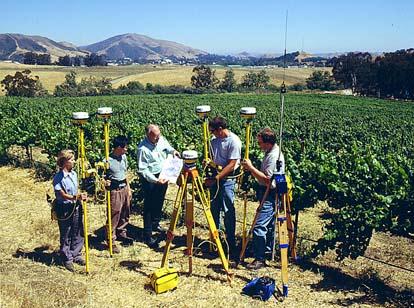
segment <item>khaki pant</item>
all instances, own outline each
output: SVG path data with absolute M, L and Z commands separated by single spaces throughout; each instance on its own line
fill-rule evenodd
M 126 226 L 128 225 L 130 214 L 130 200 L 128 195 L 128 191 L 127 187 L 119 189 L 111 190 L 110 194 L 111 208 L 111 214 L 112 236 L 112 240 L 115 241 L 117 237 L 124 237 L 127 235 L 126 231 Z

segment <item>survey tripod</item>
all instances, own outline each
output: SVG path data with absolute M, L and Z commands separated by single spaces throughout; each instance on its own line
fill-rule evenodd
M 87 175 L 87 163 L 85 150 L 84 135 L 84 126 L 87 122 L 89 118 L 89 114 L 86 112 L 74 112 L 72 115 L 72 123 L 78 127 L 78 158 L 80 170 L 79 170 L 81 181 L 81 190 L 83 190 L 85 182 Z M 82 206 L 83 214 L 84 239 L 85 243 L 85 270 L 88 275 L 89 272 L 89 254 L 88 231 L 88 218 L 87 205 L 86 201 L 82 200 L 81 202 Z
M 109 139 L 109 120 L 112 115 L 112 107 L 102 107 L 97 110 L 97 117 L 103 119 L 104 144 L 105 152 L 105 161 L 103 165 L 96 164 L 96 167 L 103 167 L 104 173 L 106 176 L 106 173 L 109 168 L 109 154 L 110 150 Z M 108 243 L 109 253 L 112 258 L 113 254 L 113 245 L 112 232 L 111 209 L 110 190 L 106 188 L 105 191 L 105 197 L 107 208 L 107 237 Z
M 179 216 L 181 206 L 184 204 L 185 208 L 185 219 L 187 230 L 187 248 L 186 253 L 189 258 L 189 274 L 192 274 L 193 256 L 193 237 L 194 215 L 194 204 L 197 197 L 200 202 L 208 223 L 211 238 L 214 240 L 221 262 L 229 280 L 231 277 L 228 261 L 225 256 L 216 226 L 210 208 L 210 201 L 203 187 L 203 183 L 196 167 L 198 152 L 189 150 L 182 153 L 184 164 L 180 177 L 179 188 L 177 192 L 174 204 L 172 216 L 168 232 L 161 265 L 162 268 L 167 266 L 168 258 L 175 231 Z

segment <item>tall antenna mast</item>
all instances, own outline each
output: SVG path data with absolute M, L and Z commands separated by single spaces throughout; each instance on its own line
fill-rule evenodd
M 283 126 L 284 104 L 284 95 L 286 92 L 285 80 L 286 72 L 286 56 L 287 36 L 288 14 L 288 10 L 286 11 L 285 32 L 285 36 L 284 57 L 284 61 L 283 79 L 280 91 L 280 100 L 281 104 L 280 111 L 280 122 L 279 143 L 279 153 L 277 163 L 277 171 L 280 171 L 281 167 L 281 162 L 280 160 L 282 151 L 283 131 Z

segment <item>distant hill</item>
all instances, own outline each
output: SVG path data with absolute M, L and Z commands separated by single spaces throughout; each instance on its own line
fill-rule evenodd
M 133 60 L 158 60 L 170 57 L 179 59 L 181 58 L 192 59 L 197 58 L 198 55 L 204 55 L 208 54 L 207 52 L 189 47 L 175 42 L 155 39 L 143 35 L 132 33 L 127 33 L 129 34 L 118 35 L 97 43 L 81 47 L 81 48 L 100 55 L 105 55 L 108 60 L 121 59 L 127 57 Z
M 18 34 L 7 33 L 5 34 L 0 34 L 0 60 L 15 60 L 19 61 L 23 58 L 23 54 L 29 52 L 50 54 L 52 61 L 58 60 L 58 57 L 68 55 L 73 57 L 76 56 L 85 56 L 89 52 L 80 50 L 79 48 L 69 43 L 59 43 L 45 37 L 39 36 L 33 36 Z

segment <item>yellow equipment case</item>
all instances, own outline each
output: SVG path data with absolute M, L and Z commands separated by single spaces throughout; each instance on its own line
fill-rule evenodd
M 177 287 L 178 283 L 178 274 L 176 268 L 171 268 L 164 267 L 157 269 L 151 276 L 151 284 L 157 294 L 159 294 L 173 289 Z

